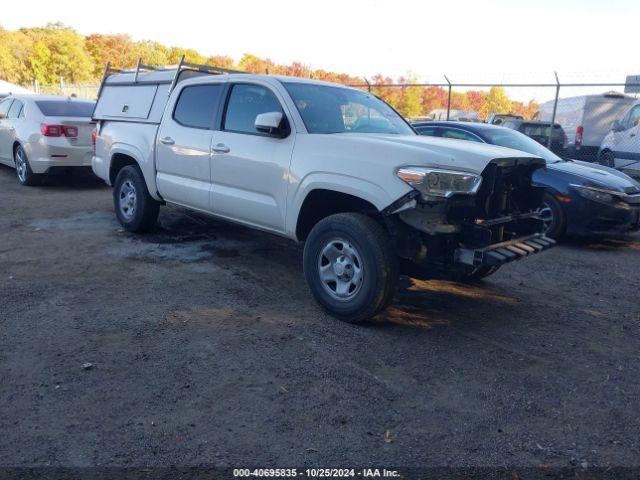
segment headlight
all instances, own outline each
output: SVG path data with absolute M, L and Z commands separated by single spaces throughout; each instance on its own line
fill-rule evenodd
M 449 197 L 455 194 L 475 194 L 478 190 L 482 181 L 482 177 L 476 174 L 420 167 L 406 167 L 398 170 L 397 173 L 398 177 L 422 193 L 423 196 Z
M 618 199 L 618 192 L 612 192 L 594 187 L 575 185 L 570 185 L 582 196 L 587 199 L 603 203 L 615 203 Z

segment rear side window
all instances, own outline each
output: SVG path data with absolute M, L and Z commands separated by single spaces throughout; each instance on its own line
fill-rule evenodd
M 19 100 L 15 100 L 8 112 L 8 118 L 14 119 L 19 117 L 21 112 L 22 112 L 23 107 L 23 103 Z
M 419 127 L 415 127 L 415 129 L 420 135 L 429 136 L 436 136 L 436 127 L 432 127 L 432 126 L 428 127 L 424 127 L 418 126 Z
M 174 111 L 174 120 L 180 124 L 187 127 L 205 129 L 213 129 L 214 121 L 217 112 L 222 88 L 222 84 L 208 84 L 206 85 L 201 85 L 186 87 L 181 92 Z
M 453 129 L 443 128 L 441 136 L 445 138 L 457 139 L 478 142 L 480 142 L 480 139 L 474 135 L 468 132 L 461 130 L 457 129 Z
M 6 118 L 9 110 L 11 106 L 13 100 L 11 99 L 7 99 L 1 102 L 0 103 L 0 119 Z
M 262 86 L 245 84 L 237 84 L 233 86 L 227 105 L 224 124 L 224 129 L 230 131 L 242 133 L 262 134 L 255 129 L 255 122 L 257 115 L 264 113 L 275 112 L 280 112 L 284 113 L 278 100 L 270 90 Z
M 72 101 L 68 100 L 64 101 L 54 100 L 41 100 L 35 102 L 44 116 L 59 116 L 82 117 L 91 117 L 95 104 L 94 102 L 80 101 Z

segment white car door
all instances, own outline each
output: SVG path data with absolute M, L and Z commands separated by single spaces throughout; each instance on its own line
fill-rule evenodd
M 268 85 L 259 81 L 236 83 L 230 85 L 220 131 L 214 133 L 211 177 L 212 185 L 211 204 L 215 214 L 277 232 L 283 232 L 285 228 L 286 202 L 289 168 L 295 140 L 295 130 L 286 117 L 291 118 L 279 94 Z M 283 121 L 288 133 L 284 138 L 259 132 L 254 125 L 258 114 L 280 112 L 284 115 Z
M 11 120 L 7 118 L 9 110 L 13 101 L 10 97 L 0 102 L 0 163 L 12 166 L 14 165 L 12 154 L 12 141 Z
M 619 132 L 619 136 L 616 139 L 613 149 L 617 167 L 623 167 L 629 164 L 640 161 L 640 105 L 635 105 L 624 118 L 622 122 L 626 130 Z
M 211 140 L 225 82 L 215 82 L 184 86 L 177 94 L 177 99 L 171 111 L 166 111 L 158 133 L 156 160 L 158 190 L 164 199 L 170 202 L 206 211 L 210 210 L 211 170 Z

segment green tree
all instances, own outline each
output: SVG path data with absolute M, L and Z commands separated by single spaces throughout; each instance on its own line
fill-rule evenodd
M 33 77 L 43 83 L 55 83 L 61 78 L 70 83 L 79 83 L 91 79 L 93 75 L 93 61 L 85 46 L 84 38 L 72 29 L 59 23 L 49 24 L 45 27 L 22 29 L 21 32 L 29 37 L 33 42 L 33 50 L 30 63 Z
M 155 66 L 162 66 L 170 64 L 169 58 L 170 54 L 169 49 L 160 43 L 152 41 L 143 41 L 136 43 L 136 58 L 141 58 L 143 63 L 146 65 Z

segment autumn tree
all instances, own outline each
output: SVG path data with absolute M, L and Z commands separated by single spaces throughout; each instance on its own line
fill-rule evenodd
M 85 41 L 87 50 L 93 59 L 93 77 L 100 77 L 107 62 L 113 67 L 118 68 L 132 68 L 135 64 L 137 59 L 136 55 L 139 53 L 135 42 L 127 35 L 122 34 L 112 35 L 93 34 L 86 37 Z
M 483 105 L 480 112 L 481 118 L 485 118 L 492 113 L 509 113 L 511 110 L 511 101 L 502 87 L 492 87 L 487 94 Z

